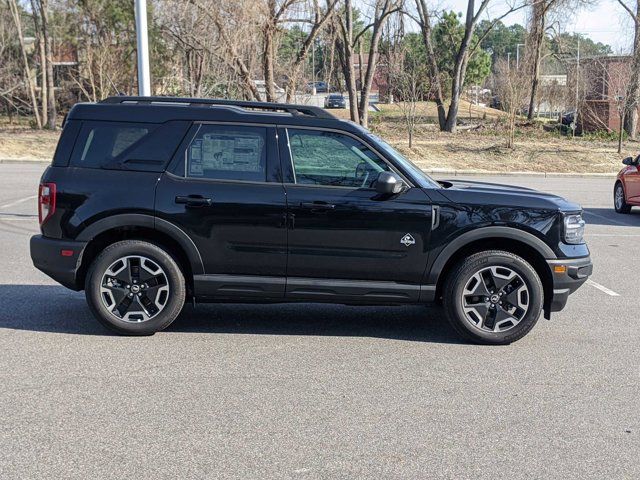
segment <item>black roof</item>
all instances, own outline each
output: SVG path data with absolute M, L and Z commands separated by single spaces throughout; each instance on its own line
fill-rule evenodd
M 338 127 L 348 130 L 357 129 L 354 124 L 337 118 L 322 108 L 313 106 L 277 103 L 240 101 L 221 99 L 208 99 L 173 97 L 156 97 L 118 96 L 109 98 L 97 103 L 79 103 L 74 106 L 68 116 L 68 120 L 88 120 L 154 123 L 162 123 L 173 120 L 204 121 L 229 121 L 233 122 Z

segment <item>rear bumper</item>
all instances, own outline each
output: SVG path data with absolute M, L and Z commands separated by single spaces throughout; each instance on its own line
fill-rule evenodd
M 81 290 L 82 286 L 78 285 L 77 280 L 77 274 L 81 264 L 82 256 L 87 242 L 82 242 L 54 239 L 35 234 L 30 241 L 30 252 L 33 264 L 38 269 L 59 283 L 68 288 L 75 290 Z
M 562 310 L 566 305 L 569 295 L 577 290 L 588 278 L 591 274 L 593 269 L 593 265 L 589 256 L 572 259 L 547 260 L 552 275 L 553 283 L 553 295 L 549 303 L 545 305 L 545 316 L 548 318 L 550 312 L 554 312 Z

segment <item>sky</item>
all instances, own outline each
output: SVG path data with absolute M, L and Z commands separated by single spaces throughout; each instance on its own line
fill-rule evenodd
M 625 53 L 629 51 L 633 40 L 633 30 L 630 16 L 616 0 L 599 0 L 593 6 L 585 7 L 557 19 L 562 31 L 579 33 L 589 37 L 596 42 L 601 42 L 610 45 L 615 53 Z M 438 10 L 447 9 L 465 13 L 468 0 L 440 0 L 442 6 Z M 493 17 L 502 15 L 508 9 L 506 0 L 492 0 L 489 7 L 489 15 Z M 507 25 L 517 23 L 526 25 L 526 8 L 507 16 L 503 21 Z M 634 8 L 633 3 L 629 3 Z

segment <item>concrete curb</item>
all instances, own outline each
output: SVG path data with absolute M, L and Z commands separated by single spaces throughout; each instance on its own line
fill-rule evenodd
M 14 159 L 0 159 L 0 164 L 51 164 L 51 160 L 39 159 L 18 158 Z
M 436 169 L 428 169 L 424 170 L 426 173 L 439 176 L 512 176 L 529 177 L 552 178 L 572 177 L 575 178 L 587 178 L 591 177 L 602 178 L 614 178 L 618 173 L 574 173 L 552 172 L 542 172 L 520 171 L 510 172 L 473 170 Z M 40 159 L 19 158 L 13 159 L 0 159 L 0 164 L 50 164 L 52 160 Z
M 615 178 L 618 173 L 575 173 L 553 172 L 512 172 L 490 171 L 468 170 L 426 169 L 425 172 L 432 175 L 443 176 L 447 175 L 454 176 L 511 176 L 528 177 L 551 178 L 565 178 L 569 177 L 576 178 L 587 178 L 591 177 L 600 178 Z

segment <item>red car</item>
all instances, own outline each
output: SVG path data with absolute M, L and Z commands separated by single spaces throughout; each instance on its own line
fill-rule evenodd
M 640 206 L 640 171 L 639 169 L 640 155 L 634 159 L 633 157 L 626 157 L 622 163 L 626 166 L 618 173 L 614 191 L 614 206 L 616 212 L 626 214 L 630 213 L 632 206 Z

